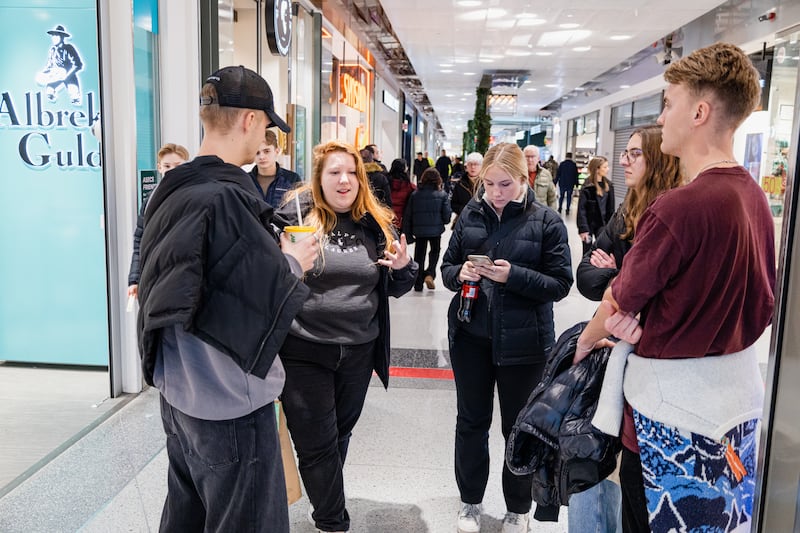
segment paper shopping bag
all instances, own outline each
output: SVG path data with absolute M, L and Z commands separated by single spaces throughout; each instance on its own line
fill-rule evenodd
M 299 500 L 302 496 L 302 492 L 298 469 L 293 452 L 293 448 L 281 402 L 276 400 L 275 406 L 279 437 L 285 480 L 287 496 L 287 500 L 289 505 Z

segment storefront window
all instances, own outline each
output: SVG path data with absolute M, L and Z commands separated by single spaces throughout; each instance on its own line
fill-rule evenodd
M 370 115 L 372 105 L 373 85 L 372 71 L 352 47 L 333 30 L 324 30 L 322 47 L 323 67 L 322 93 L 321 142 L 337 139 L 352 144 L 358 148 L 362 147 L 370 142 L 371 136 L 370 126 L 371 122 Z
M 24 2 L 14 5 L 6 1 L 0 9 L 0 33 L 14 47 L 0 59 L 3 77 L 0 101 L 0 159 L 5 169 L 0 176 L 0 323 L 0 360 L 78 365 L 108 366 L 109 358 L 104 186 L 98 137 L 100 114 L 99 66 L 96 2 L 76 0 L 63 5 L 59 2 L 37 2 L 35 8 Z M 66 69 L 78 68 L 68 76 Z

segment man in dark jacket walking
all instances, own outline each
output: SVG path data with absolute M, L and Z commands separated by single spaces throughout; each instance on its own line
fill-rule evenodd
M 202 89 L 200 114 L 205 134 L 196 158 L 168 172 L 148 202 L 141 245 L 140 309 L 137 328 L 145 382 L 159 388 L 169 463 L 167 495 L 160 524 L 161 531 L 289 531 L 287 502 L 273 403 L 283 388 L 285 374 L 277 352 L 310 291 L 298 278 L 312 266 L 318 250 L 314 237 L 295 243 L 282 236 L 280 249 L 268 226 L 272 208 L 260 198 L 252 181 L 240 166 L 250 161 L 270 124 L 288 132 L 289 128 L 274 111 L 272 93 L 265 80 L 252 71 L 241 67 L 226 67 L 209 76 Z M 217 468 L 221 457 L 237 457 Z
M 422 152 L 416 152 L 416 158 L 413 164 L 413 173 L 416 179 L 417 184 L 424 170 L 430 167 L 429 161 L 424 157 Z
M 574 188 L 578 185 L 578 171 L 576 163 L 572 159 L 572 153 L 567 151 L 565 160 L 558 165 L 555 181 L 559 188 L 558 212 L 561 213 L 563 204 L 566 198 L 566 214 L 569 215 L 573 192 Z
M 440 157 L 436 160 L 435 167 L 441 177 L 443 183 L 444 191 L 449 194 L 451 189 L 450 183 L 450 179 L 452 163 L 444 148 L 443 150 L 442 148 Z

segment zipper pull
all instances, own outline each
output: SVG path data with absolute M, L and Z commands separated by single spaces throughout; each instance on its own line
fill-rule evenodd
M 724 437 L 721 442 L 722 445 L 726 447 L 725 453 L 725 457 L 733 475 L 736 479 L 739 483 L 747 473 L 746 469 L 734 449 L 728 437 Z

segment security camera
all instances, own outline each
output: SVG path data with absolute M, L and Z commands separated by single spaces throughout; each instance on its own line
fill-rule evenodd
M 774 20 L 776 17 L 776 13 L 773 11 L 761 15 L 757 18 L 759 22 L 770 21 Z

